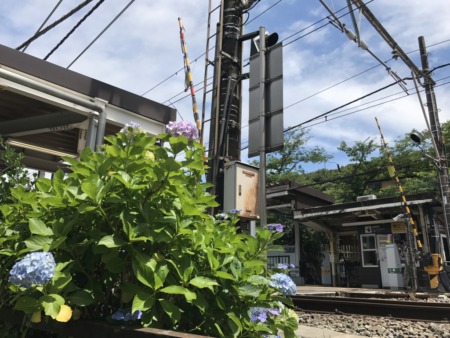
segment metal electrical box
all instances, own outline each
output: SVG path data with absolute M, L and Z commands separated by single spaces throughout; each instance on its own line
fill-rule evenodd
M 239 216 L 250 218 L 259 218 L 259 168 L 239 162 L 235 161 L 224 164 L 224 201 L 223 203 L 224 211 L 228 211 L 232 209 L 241 209 Z

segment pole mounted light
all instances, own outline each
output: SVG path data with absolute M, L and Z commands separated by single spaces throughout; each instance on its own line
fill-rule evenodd
M 447 166 L 445 162 L 447 158 L 444 156 L 442 157 L 438 147 L 433 143 L 435 150 L 439 157 L 440 158 L 436 158 L 426 154 L 424 150 L 421 146 L 422 141 L 424 140 L 424 135 L 417 131 L 413 131 L 410 135 L 411 140 L 421 149 L 423 157 L 424 158 L 432 161 L 433 165 L 436 167 L 439 184 L 442 203 L 444 222 L 444 226 L 446 234 L 447 244 L 448 250 L 450 250 L 450 232 L 449 219 L 448 212 L 450 212 L 449 200 L 447 196 L 449 194 L 448 189 L 448 170 Z M 446 257 L 446 261 L 450 260 L 450 257 Z

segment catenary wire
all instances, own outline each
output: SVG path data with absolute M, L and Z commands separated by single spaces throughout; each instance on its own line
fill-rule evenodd
M 247 21 L 246 24 L 249 24 L 270 10 L 282 1 L 283 0 L 278 0 L 277 2 L 273 4 L 269 7 L 260 13 L 251 20 Z
M 332 118 L 328 118 L 322 121 L 305 126 L 306 122 L 301 123 L 291 127 L 285 129 L 284 132 L 287 132 L 294 129 L 299 128 L 305 129 L 334 120 L 348 116 L 368 109 L 373 108 L 395 101 L 409 96 L 403 92 L 398 92 L 376 100 L 362 104 L 357 107 L 349 108 L 345 110 L 338 112 L 334 113 L 335 115 L 340 114 L 340 115 Z M 358 108 L 368 104 L 383 100 L 385 99 L 399 94 L 403 94 L 403 96 L 398 97 L 362 108 Z M 311 119 L 307 122 L 313 121 L 320 118 L 325 116 L 326 113 L 319 115 Z M 442 83 L 436 85 L 435 88 L 441 87 L 450 84 L 450 81 Z M 437 83 L 446 79 L 450 78 L 450 76 L 449 76 L 436 80 Z M 355 109 L 356 108 L 360 109 L 353 110 L 345 114 L 342 113 L 351 109 Z M 240 149 L 244 150 L 248 148 L 248 146 L 245 146 Z M 437 67 L 432 70 L 439 68 Z M 332 113 L 328 115 L 333 115 Z M 248 126 L 244 126 L 244 128 Z M 249 142 L 248 141 L 243 142 Z
M 114 18 L 88 45 L 66 68 L 69 69 L 86 51 L 104 34 L 119 17 L 133 4 L 135 0 L 131 0 Z
M 47 60 L 60 46 L 64 43 L 77 28 L 99 7 L 105 0 L 99 0 L 78 22 L 61 40 L 44 58 L 43 60 Z
M 41 30 L 53 14 L 62 2 L 64 0 L 59 0 L 57 4 L 54 7 L 47 17 L 43 22 L 40 27 L 39 27 L 35 33 L 36 34 Z M 24 48 L 20 51 L 25 52 L 29 45 L 30 44 L 28 44 L 24 46 Z
M 16 50 L 20 50 L 25 46 L 29 45 L 30 43 L 49 31 L 50 30 L 71 16 L 91 2 L 94 0 L 87 0 L 82 3 L 57 20 L 45 28 L 36 33 L 30 38 L 16 48 Z
M 147 94 L 151 91 L 155 89 L 173 77 L 177 75 L 178 75 L 179 72 L 184 70 L 184 66 L 183 68 L 181 68 L 177 71 L 161 81 L 151 88 L 144 92 L 144 93 L 140 95 L 143 96 Z M 323 21 L 327 19 L 327 17 L 325 17 L 321 19 L 312 24 L 307 27 L 302 29 L 295 33 L 289 36 L 285 39 L 283 41 L 304 31 L 309 28 L 314 26 Z M 322 26 L 321 26 L 313 31 L 309 32 L 295 40 L 296 41 L 302 37 L 304 37 L 324 27 L 330 23 L 328 21 L 328 23 Z M 190 62 L 193 63 L 197 61 L 206 54 L 206 52 L 198 56 L 194 61 Z M 209 51 L 210 51 L 216 47 L 214 46 L 209 49 Z M 345 9 L 346 8 L 344 8 L 337 12 L 339 12 Z M 347 15 L 351 12 L 349 12 L 344 15 Z M 271 9 L 274 7 L 272 5 Z M 243 60 L 244 62 L 247 60 Z M 375 0 L 370 0 L 373 1 Z

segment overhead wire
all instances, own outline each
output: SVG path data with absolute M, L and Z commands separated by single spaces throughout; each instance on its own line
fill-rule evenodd
M 69 69 L 86 51 L 104 34 L 119 17 L 122 16 L 125 11 L 133 4 L 135 0 L 131 0 L 108 24 L 83 50 L 66 68 Z
M 85 0 L 84 2 L 77 6 L 59 19 L 54 22 L 45 28 L 36 33 L 31 37 L 19 46 L 15 48 L 17 49 L 15 50 L 20 50 L 25 46 L 27 46 L 32 42 L 58 25 L 59 24 L 68 18 L 93 1 L 94 0 Z
M 322 121 L 305 126 L 304 127 L 305 121 L 301 124 L 294 126 L 294 127 L 303 129 L 308 128 L 335 120 L 341 118 L 363 111 L 381 106 L 388 103 L 404 98 L 410 97 L 402 91 L 368 102 L 364 103 L 356 107 L 346 109 L 342 111 L 334 113 L 335 115 L 339 114 L 339 116 L 328 118 Z M 450 81 L 444 82 L 439 84 L 439 82 L 450 78 L 450 75 L 436 80 L 436 84 L 435 88 L 438 88 L 450 84 Z M 403 96 L 398 97 L 362 108 L 361 107 L 368 105 L 368 104 L 383 100 L 393 96 L 400 95 L 398 94 L 403 94 Z M 292 127 L 284 129 L 284 133 L 294 129 L 293 127 Z M 248 148 L 248 146 L 245 146 L 240 149 L 244 150 Z M 344 115 L 343 112 L 347 111 L 352 110 Z M 311 120 L 316 120 L 316 118 L 312 118 Z M 317 117 L 318 120 L 321 117 Z M 439 68 L 437 67 L 432 70 Z M 424 90 L 419 91 L 423 92 Z M 244 126 L 244 128 L 248 126 Z
M 175 76 L 180 72 L 184 70 L 184 67 L 181 68 L 174 73 L 170 75 L 166 78 L 161 81 L 151 88 L 144 92 L 141 96 L 144 96 L 164 83 L 170 79 Z M 283 41 L 292 37 L 321 22 L 327 19 L 327 17 L 325 17 L 308 26 L 289 36 L 285 39 Z M 197 61 L 207 53 L 205 52 L 192 61 L 191 63 L 193 63 Z M 270 9 L 271 9 L 277 4 L 282 0 L 280 0 L 274 5 L 273 5 L 268 9 L 267 9 L 262 13 L 259 14 L 261 15 L 266 12 Z M 324 27 L 330 23 L 327 23 L 327 24 L 322 27 L 322 26 L 313 31 L 313 32 L 316 31 Z M 300 37 L 300 38 L 308 35 L 312 33 L 310 32 L 306 34 Z M 216 47 L 214 46 L 209 49 L 209 51 L 210 51 Z M 346 8 L 344 8 L 337 12 L 339 12 L 345 9 Z M 350 13 L 348 13 L 344 15 L 348 15 Z M 297 41 L 299 39 L 297 39 L 293 41 Z M 244 62 L 246 61 L 245 59 Z M 182 94 L 181 92 L 180 95 Z
M 36 30 L 35 34 L 37 34 L 44 26 L 53 14 L 57 9 L 62 2 L 64 0 L 59 0 L 57 4 L 54 7 L 46 18 L 37 30 Z M 31 42 L 24 46 L 23 50 L 20 51 L 25 52 Z
M 320 91 L 290 105 L 283 109 L 287 109 L 291 107 L 296 104 L 306 100 L 309 98 L 319 94 L 340 84 L 362 74 L 371 70 L 379 66 L 379 65 L 372 67 L 365 71 L 359 73 L 347 79 L 326 88 Z M 328 22 L 327 24 L 316 28 L 316 29 L 301 36 L 285 44 L 285 46 L 290 44 L 320 29 L 329 24 Z M 172 77 L 178 74 L 183 68 L 178 71 L 156 85 L 141 95 L 143 96 Z M 311 27 L 318 23 L 315 23 L 291 35 L 283 40 L 284 41 L 296 35 L 310 27 Z M 268 11 L 276 5 L 282 1 L 279 0 L 257 16 L 258 17 L 262 15 Z M 332 112 L 352 103 L 354 103 L 350 102 L 331 111 L 322 114 L 322 115 L 332 114 Z M 175 103 L 188 97 L 190 95 L 186 95 L 186 96 L 174 102 Z M 201 57 L 207 53 L 204 53 L 193 61 L 195 62 Z M 329 17 L 325 17 L 317 22 L 320 22 L 327 19 Z M 167 101 L 174 103 L 170 101 L 175 97 L 173 97 Z M 337 12 L 338 13 L 346 8 L 343 8 Z M 447 41 L 443 41 L 434 45 L 446 42 Z M 301 124 L 307 123 L 311 121 L 306 121 Z M 350 13 L 343 14 L 341 17 L 346 15 Z M 251 21 L 250 22 L 256 19 L 256 17 Z M 368 2 L 375 1 L 372 0 Z M 379 90 L 386 89 L 383 88 Z M 368 95 L 373 95 L 369 93 Z M 320 118 L 319 116 L 315 118 Z M 103 0 L 99 1 L 102 2 Z
M 245 24 L 249 24 L 270 10 L 282 1 L 283 0 L 278 0 L 277 2 L 273 4 L 263 11 L 253 18 L 252 20 L 245 22 Z
M 99 7 L 105 0 L 99 0 L 77 23 L 58 43 L 44 58 L 43 60 L 47 60 L 60 46 L 64 43 L 77 28 Z
M 360 100 L 373 95 L 393 85 L 397 82 L 393 82 L 393 83 L 378 89 L 359 98 L 355 100 L 353 100 L 345 104 L 331 110 L 325 113 L 320 114 L 314 117 L 296 125 L 285 129 L 285 132 L 292 130 L 308 123 L 328 115 L 331 113 L 349 105 Z M 442 68 L 443 67 L 439 66 L 434 68 L 429 72 L 433 72 L 434 70 Z M 402 80 L 409 80 L 413 78 L 407 77 L 406 77 Z M 410 95 L 405 94 L 404 96 L 400 97 L 401 98 L 409 96 Z M 399 98 L 388 101 L 389 102 L 399 99 Z M 446 66 L 450 66 L 450 64 L 446 64 Z M 438 85 L 435 87 L 439 87 Z

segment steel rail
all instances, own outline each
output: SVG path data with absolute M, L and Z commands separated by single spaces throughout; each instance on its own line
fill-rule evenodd
M 450 303 L 425 302 L 398 300 L 377 299 L 369 298 L 341 297 L 309 295 L 297 295 L 292 297 L 295 310 L 344 314 L 365 315 L 403 319 L 425 321 L 444 321 L 448 322 L 450 319 Z

